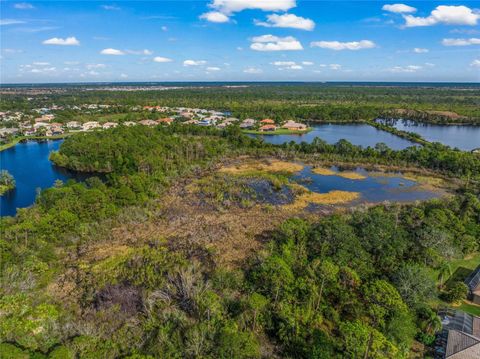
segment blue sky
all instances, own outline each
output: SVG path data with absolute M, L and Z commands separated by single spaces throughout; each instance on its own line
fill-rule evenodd
M 118 1 L 114 2 L 80 1 L 11 1 L 1 0 L 1 83 L 80 82 L 103 81 L 433 81 L 480 82 L 480 1 L 445 2 L 325 1 L 263 0 L 156 1 Z

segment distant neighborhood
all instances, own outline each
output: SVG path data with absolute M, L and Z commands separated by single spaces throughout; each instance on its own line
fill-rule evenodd
M 68 133 L 97 130 L 104 130 L 120 126 L 131 126 L 140 125 L 147 126 L 168 125 L 175 123 L 203 126 L 210 126 L 222 129 L 232 125 L 237 125 L 246 132 L 253 132 L 273 134 L 278 131 L 289 132 L 304 132 L 308 131 L 308 126 L 303 123 L 292 121 L 280 121 L 267 118 L 261 119 L 247 118 L 242 120 L 231 116 L 230 112 L 223 112 L 212 110 L 196 108 L 155 106 L 135 106 L 129 109 L 129 113 L 139 114 L 144 113 L 149 114 L 142 119 L 122 120 L 108 120 L 116 116 L 111 114 L 110 105 L 90 104 L 78 106 L 53 106 L 46 108 L 33 109 L 34 115 L 27 115 L 20 112 L 0 112 L 0 139 L 4 142 L 19 136 L 32 136 L 45 137 L 60 136 Z M 55 112 L 69 110 L 88 113 L 90 117 L 99 117 L 107 120 L 89 121 L 82 120 L 82 118 L 65 121 L 63 115 L 60 121 Z

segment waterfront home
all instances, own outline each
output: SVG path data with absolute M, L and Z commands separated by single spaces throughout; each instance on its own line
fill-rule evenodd
M 248 128 L 252 128 L 255 124 L 256 122 L 257 121 L 251 118 L 247 118 L 240 124 L 240 128 L 244 129 Z
M 308 127 L 304 124 L 289 120 L 281 127 L 288 130 L 297 131 L 305 131 L 307 128 Z
M 269 118 L 265 119 L 264 119 L 260 121 L 260 123 L 265 124 L 275 124 L 275 121 L 271 119 L 267 119 Z
M 82 128 L 85 132 L 86 131 L 101 127 L 100 126 L 100 124 L 98 122 L 94 121 L 90 121 L 83 124 Z
M 34 129 L 37 130 L 42 127 L 47 128 L 51 125 L 50 124 L 45 122 L 36 122 L 33 126 Z
M 480 265 L 466 278 L 465 283 L 469 288 L 469 292 L 468 299 L 470 300 L 474 303 L 480 305 Z
M 114 128 L 118 126 L 118 123 L 112 122 L 107 122 L 102 125 L 103 130 L 104 129 L 107 129 Z
M 77 121 L 70 121 L 66 123 L 66 127 L 69 129 L 78 129 L 82 127 L 82 125 Z
M 142 120 L 138 122 L 140 124 L 146 126 L 156 126 L 157 124 L 157 122 L 149 119 L 144 119 L 146 120 Z
M 0 131 L 0 137 L 4 138 L 10 135 L 16 135 L 19 131 L 19 129 L 17 128 L 1 128 Z
M 261 126 L 259 129 L 259 131 L 263 132 L 274 131 L 278 128 L 274 125 L 270 124 L 268 124 Z
M 51 135 L 59 135 L 64 133 L 64 131 L 61 124 L 53 124 L 49 127 L 49 131 L 46 131 L 51 133 Z
M 457 310 L 452 313 L 448 313 L 441 315 L 442 321 L 442 331 L 437 337 L 436 341 L 435 358 L 442 359 L 469 359 L 480 358 L 480 318 Z

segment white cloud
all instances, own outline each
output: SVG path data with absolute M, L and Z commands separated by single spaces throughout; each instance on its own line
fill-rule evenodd
M 331 41 L 321 41 L 311 42 L 311 47 L 317 47 L 329 49 L 338 51 L 343 50 L 357 50 L 373 48 L 376 46 L 374 42 L 369 40 L 362 40 L 360 41 L 347 42 Z
M 465 6 L 451 6 L 441 5 L 436 7 L 428 17 L 416 17 L 412 15 L 405 15 L 403 16 L 406 22 L 405 25 L 407 27 L 430 26 L 438 24 L 453 25 L 467 25 L 474 26 L 480 18 L 480 13 L 477 12 Z
M 146 49 L 142 50 L 125 50 L 125 53 L 136 55 L 152 55 L 153 53 L 153 51 Z
M 213 72 L 214 71 L 218 71 L 222 70 L 218 67 L 207 67 L 207 69 L 205 70 Z
M 99 63 L 97 64 L 88 64 L 87 63 L 86 68 L 90 70 L 95 69 L 105 68 L 107 66 L 104 64 Z
M 64 64 L 69 65 L 77 65 L 80 63 L 77 61 L 65 61 Z
M 101 7 L 105 10 L 113 11 L 118 10 L 122 9 L 121 8 L 117 6 L 113 5 L 101 5 Z
M 121 73 L 120 76 L 120 78 L 128 78 L 128 75 L 124 73 Z
M 314 65 L 314 63 L 310 61 L 302 61 L 302 65 L 309 66 L 310 66 Z
M 275 66 L 291 66 L 296 64 L 295 62 L 291 61 L 277 61 L 270 63 Z
M 20 24 L 24 24 L 25 22 L 25 21 L 13 19 L 0 19 L 0 26 L 11 25 Z
M 51 64 L 48 62 L 33 62 L 32 64 L 36 66 L 48 66 Z
M 249 9 L 256 9 L 266 11 L 286 11 L 296 6 L 296 0 L 214 0 L 209 6 L 212 8 L 225 14 L 231 14 L 235 12 L 238 12 Z
M 209 12 L 202 14 L 199 18 L 210 22 L 217 23 L 224 23 L 229 21 L 229 17 L 226 15 L 220 12 L 216 11 L 213 11 Z
M 476 45 L 480 45 L 480 38 L 447 38 L 442 40 L 442 44 L 445 46 L 465 46 Z
M 387 4 L 382 7 L 382 10 L 391 12 L 396 13 L 413 13 L 417 11 L 417 9 L 413 7 L 403 4 Z
M 166 26 L 162 26 L 161 29 L 163 31 L 168 31 L 168 27 Z
M 271 35 L 263 35 L 252 38 L 252 43 L 250 46 L 251 49 L 257 51 L 282 51 L 303 50 L 303 47 L 300 42 L 291 36 L 283 37 L 279 37 Z
M 244 73 L 251 74 L 259 74 L 263 72 L 261 69 L 253 67 L 248 67 L 243 70 Z
M 158 56 L 153 58 L 153 61 L 159 63 L 163 63 L 172 62 L 173 60 L 169 58 L 165 57 Z
M 42 42 L 43 44 L 47 45 L 51 45 L 70 46 L 76 46 L 80 45 L 80 42 L 74 37 L 61 38 L 53 37 L 55 38 L 48 39 Z
M 329 67 L 331 70 L 340 70 L 342 67 L 342 65 L 338 64 L 330 64 Z
M 469 65 L 475 67 L 480 67 L 480 59 L 476 59 Z
M 107 48 L 100 51 L 100 54 L 107 55 L 115 55 L 113 56 L 126 55 L 124 54 L 126 53 L 121 50 L 111 48 Z
M 419 54 L 422 53 L 428 53 L 429 51 L 428 49 L 424 48 L 414 48 L 413 50 L 414 52 Z
M 276 14 L 271 14 L 267 16 L 267 22 L 255 21 L 255 24 L 259 26 L 269 27 L 288 28 L 292 28 L 310 31 L 314 29 L 315 25 L 314 21 L 310 19 L 305 18 L 297 16 L 293 14 L 284 14 L 280 15 Z
M 24 2 L 20 3 L 13 4 L 15 9 L 26 10 L 30 10 L 35 8 L 32 4 Z
M 198 66 L 205 65 L 207 62 L 203 60 L 186 60 L 183 62 L 183 66 Z
M 409 65 L 407 66 L 396 66 L 389 69 L 390 72 L 399 73 L 412 73 L 417 72 L 417 71 L 422 69 L 422 66 L 414 65 Z

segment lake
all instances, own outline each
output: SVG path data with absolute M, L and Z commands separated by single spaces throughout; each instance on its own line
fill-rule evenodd
M 280 144 L 287 143 L 291 141 L 298 143 L 304 142 L 311 143 L 314 138 L 318 137 L 332 145 L 342 139 L 347 140 L 353 144 L 365 147 L 373 147 L 378 143 L 382 142 L 389 146 L 391 149 L 400 150 L 417 144 L 392 134 L 388 132 L 377 129 L 367 124 L 314 124 L 310 126 L 314 129 L 308 133 L 297 135 L 298 134 L 282 135 L 249 135 L 261 137 L 265 142 L 273 144 Z
M 385 201 L 396 202 L 409 202 L 417 200 L 426 200 L 441 197 L 445 192 L 440 190 L 435 191 L 422 185 L 413 179 L 405 178 L 401 173 L 389 173 L 371 172 L 361 168 L 357 168 L 353 170 L 342 171 L 337 167 L 333 166 L 326 169 L 331 173 L 327 175 L 314 173 L 311 166 L 305 166 L 301 171 L 295 174 L 292 178 L 296 182 L 300 183 L 311 191 L 319 193 L 327 193 L 331 191 L 339 191 L 358 192 L 361 198 L 350 204 L 363 203 L 380 203 Z M 342 176 L 346 173 L 359 175 L 357 179 L 346 178 Z
M 56 180 L 60 180 L 65 181 L 71 178 L 80 180 L 86 178 L 86 176 L 73 173 L 65 169 L 54 166 L 48 159 L 50 152 L 58 149 L 63 140 L 56 140 L 52 141 L 28 141 L 24 143 L 20 143 L 15 146 L 0 152 L 0 168 L 12 174 L 16 182 L 16 188 L 0 197 L 0 216 L 14 216 L 18 208 L 28 207 L 34 203 L 37 193 L 38 188 L 42 189 L 51 187 Z
M 401 131 L 415 132 L 420 135 L 429 142 L 439 142 L 452 147 L 456 147 L 462 150 L 469 151 L 480 147 L 480 126 L 468 125 L 442 125 L 422 123 L 409 120 L 400 119 L 386 122 Z

